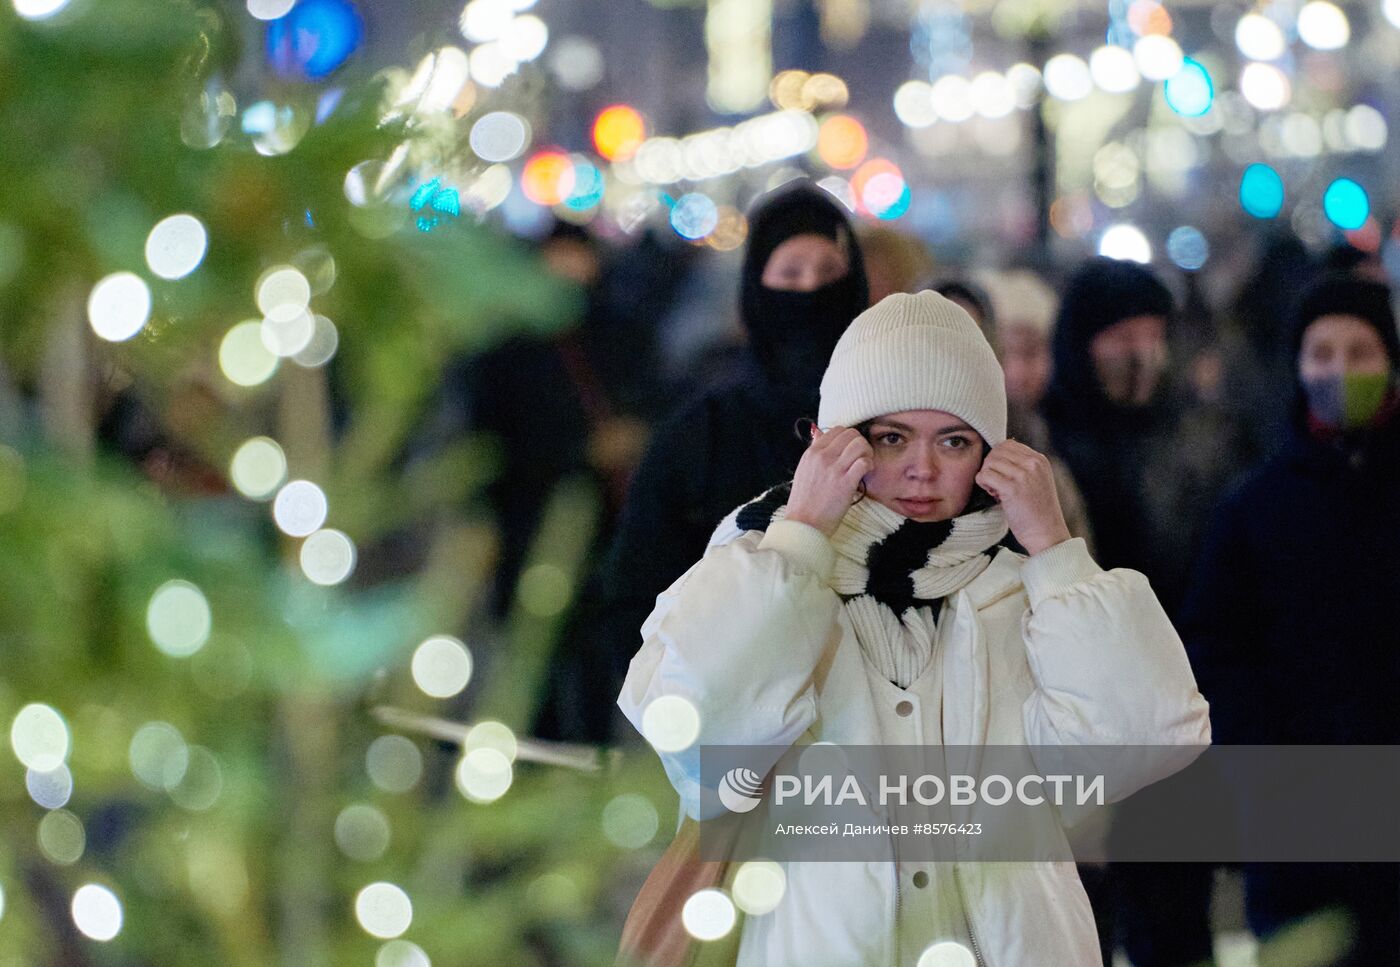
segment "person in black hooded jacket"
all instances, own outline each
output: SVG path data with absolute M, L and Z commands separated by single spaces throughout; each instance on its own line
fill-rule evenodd
M 1081 492 L 1101 562 L 1105 568 L 1125 567 L 1145 573 L 1170 617 L 1175 621 L 1210 511 L 1221 492 L 1252 460 L 1252 448 L 1223 409 L 1196 403 L 1169 371 L 1168 334 L 1174 310 L 1172 294 L 1148 268 L 1126 261 L 1094 257 L 1072 274 L 1063 292 L 1054 338 L 1054 376 L 1042 408 L 1056 453 L 1068 467 Z M 1198 864 L 1123 863 L 1087 879 L 1108 962 L 1116 939 L 1120 939 L 1134 967 L 1182 967 L 1210 961 L 1212 946 L 1209 924 L 1211 867 Z M 1128 803 L 1119 810 L 1113 836 L 1129 836 L 1150 812 Z M 1175 776 L 1168 784 L 1187 781 Z
M 861 252 L 844 210 L 829 194 L 805 181 L 781 187 L 762 199 L 749 217 L 750 231 L 741 272 L 740 312 L 748 337 L 749 358 L 738 371 L 681 407 L 656 431 L 631 483 L 618 531 L 605 566 L 597 643 L 619 690 L 629 661 L 641 645 L 640 629 L 658 595 L 700 557 L 715 526 L 738 504 L 778 483 L 791 478 L 808 442 L 794 429 L 799 418 L 816 416 L 820 380 L 837 340 L 853 318 L 868 306 L 868 289 Z
M 1282 451 L 1221 502 L 1182 614 L 1181 627 L 1202 691 L 1210 703 L 1215 741 L 1224 744 L 1400 744 L 1400 719 L 1394 712 L 1400 689 L 1400 560 L 1394 541 L 1400 530 L 1400 344 L 1386 286 L 1354 276 L 1331 275 L 1319 279 L 1302 297 L 1293 347 L 1295 386 L 1291 438 Z M 1373 965 L 1400 964 L 1400 870 L 1393 864 L 1246 864 L 1246 914 L 1250 927 L 1265 941 L 1291 923 L 1332 906 L 1344 910 L 1354 940 L 1351 950 L 1328 964 Z

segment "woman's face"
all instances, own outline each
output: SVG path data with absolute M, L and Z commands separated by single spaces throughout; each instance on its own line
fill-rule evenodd
M 849 270 L 849 259 L 842 247 L 830 238 L 816 234 L 801 234 L 787 239 L 775 248 L 764 267 L 760 283 L 767 288 L 782 291 L 811 292 L 845 276 Z
M 912 410 L 885 415 L 869 422 L 868 435 L 874 455 L 874 469 L 864 477 L 866 496 L 907 517 L 923 522 L 948 520 L 961 514 L 969 502 L 983 459 L 983 442 L 979 434 L 958 417 L 938 410 Z

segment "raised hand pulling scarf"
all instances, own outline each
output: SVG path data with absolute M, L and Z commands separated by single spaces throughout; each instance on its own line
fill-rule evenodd
M 830 584 L 842 600 L 867 659 L 889 680 L 905 689 L 925 670 L 933 654 L 936 617 L 943 598 L 965 586 L 990 564 L 992 555 L 1009 530 L 1000 505 L 937 522 L 916 522 L 866 496 L 851 506 L 830 540 L 837 557 Z M 785 518 L 792 484 L 788 481 L 730 513 L 716 531 L 711 543 L 724 543 L 749 530 L 765 531 L 771 522 Z

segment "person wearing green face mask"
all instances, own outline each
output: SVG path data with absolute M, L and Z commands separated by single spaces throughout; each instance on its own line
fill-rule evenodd
M 1302 301 L 1298 339 L 1298 374 L 1312 432 L 1325 437 L 1362 435 L 1390 417 L 1396 406 L 1396 361 L 1398 355 L 1396 329 L 1387 286 L 1350 276 L 1330 276 L 1313 285 Z
M 1395 547 L 1400 528 L 1400 344 L 1387 286 L 1354 276 L 1329 274 L 1316 282 L 1301 297 L 1293 345 L 1297 384 L 1291 442 L 1219 506 L 1178 622 L 1201 689 L 1209 702 L 1215 741 L 1220 744 L 1392 745 L 1400 742 L 1400 717 L 1394 712 L 1400 677 L 1400 555 Z M 1290 958 L 1289 928 L 1320 923 L 1324 910 L 1343 931 L 1329 935 L 1333 949 L 1308 960 L 1333 965 L 1400 965 L 1400 866 L 1388 863 L 1290 865 L 1258 863 L 1245 865 L 1246 921 L 1280 963 Z

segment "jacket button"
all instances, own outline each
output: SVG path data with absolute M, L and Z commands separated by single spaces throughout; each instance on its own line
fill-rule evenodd
M 913 874 L 912 880 L 913 884 L 916 888 L 923 889 L 928 885 L 929 879 L 927 872 L 919 871 Z
M 912 714 L 914 708 L 913 703 L 907 700 L 902 700 L 895 707 L 896 714 L 902 717 L 907 717 Z

